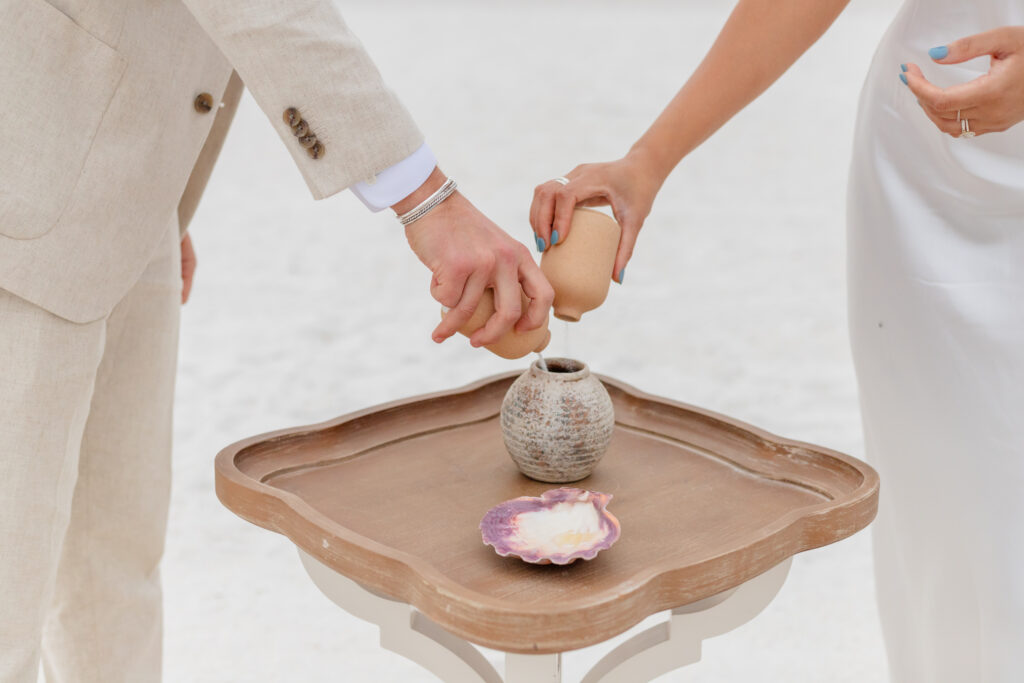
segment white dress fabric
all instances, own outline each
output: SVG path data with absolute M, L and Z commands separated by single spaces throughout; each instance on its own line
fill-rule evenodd
M 893 683 L 1018 683 L 1024 679 L 1024 125 L 973 139 L 954 139 L 937 131 L 898 77 L 901 63 L 917 62 L 931 81 L 943 87 L 975 78 L 988 70 L 988 57 L 951 67 L 931 63 L 927 49 L 988 29 L 1024 23 L 1024 0 L 908 0 L 882 41 L 862 93 L 850 178 L 848 228 L 850 332 L 860 391 L 867 455 L 882 477 L 880 511 L 873 528 L 879 604 Z

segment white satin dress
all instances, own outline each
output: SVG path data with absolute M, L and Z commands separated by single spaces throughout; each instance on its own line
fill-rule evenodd
M 943 87 L 973 79 L 988 70 L 988 58 L 956 66 L 937 66 L 928 57 L 928 49 L 990 28 L 1024 24 L 1024 0 L 907 0 L 874 58 L 861 98 L 848 196 L 848 247 L 850 332 L 860 391 L 868 459 L 881 473 L 881 508 L 873 528 L 879 604 L 893 683 L 1019 683 L 1024 680 L 1024 125 L 972 139 L 954 139 L 937 131 L 898 77 L 901 62 L 919 63 L 931 81 Z

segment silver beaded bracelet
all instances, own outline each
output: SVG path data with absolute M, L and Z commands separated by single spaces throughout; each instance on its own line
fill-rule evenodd
M 404 227 L 410 224 L 424 216 L 453 194 L 457 190 L 457 185 L 454 179 L 448 178 L 444 184 L 429 197 L 417 206 L 406 213 L 396 217 Z

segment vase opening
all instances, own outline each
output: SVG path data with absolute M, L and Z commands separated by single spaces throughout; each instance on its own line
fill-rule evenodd
M 574 359 L 562 358 L 545 358 L 546 370 L 540 367 L 539 363 L 535 363 L 534 367 L 543 372 L 550 374 L 561 375 L 563 376 L 580 373 L 588 368 L 583 362 Z

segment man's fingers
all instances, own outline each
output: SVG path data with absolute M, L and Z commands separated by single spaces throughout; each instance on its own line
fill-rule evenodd
M 1002 27 L 956 40 L 947 45 L 934 47 L 929 50 L 929 56 L 939 64 L 952 64 L 961 63 L 977 57 L 989 55 L 998 57 L 1015 49 L 1013 34 Z
M 197 259 L 191 241 L 190 235 L 186 234 L 181 243 L 181 260 L 182 294 L 181 303 L 184 304 L 188 301 L 197 264 Z
M 940 112 L 954 112 L 969 109 L 978 105 L 986 100 L 986 75 L 965 83 L 956 85 L 943 89 L 928 81 L 918 66 L 914 64 L 908 64 L 908 69 L 903 75 L 906 79 L 906 84 L 919 100 L 933 109 Z
M 486 284 L 486 276 L 479 271 L 472 274 L 466 281 L 458 300 L 443 317 L 441 322 L 437 326 L 432 333 L 432 338 L 435 342 L 440 343 L 452 336 L 472 317 L 482 297 Z
M 476 271 L 466 259 L 465 261 L 448 263 L 433 273 L 430 286 L 431 297 L 449 309 L 455 309 L 463 298 L 469 279 Z M 448 332 L 439 336 L 436 329 L 432 336 L 436 342 L 443 341 L 458 329 L 447 331 L 450 328 L 443 323 L 437 327 Z
M 512 328 L 521 315 L 522 301 L 522 289 L 519 283 L 517 268 L 503 265 L 499 267 L 493 287 L 494 291 L 495 312 L 482 328 L 476 331 L 470 338 L 471 345 L 479 347 L 495 342 Z
M 190 273 L 187 277 L 183 275 L 183 279 L 182 298 L 181 303 L 186 304 L 189 298 L 192 285 L 192 276 Z
M 524 260 L 520 265 L 519 273 L 520 283 L 524 293 L 530 300 L 526 310 L 522 315 L 515 327 L 516 332 L 524 332 L 535 329 L 543 325 L 548 318 L 554 295 L 554 291 L 541 270 L 530 260 Z

